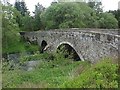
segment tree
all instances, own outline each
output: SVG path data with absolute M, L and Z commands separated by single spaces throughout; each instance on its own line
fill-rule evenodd
M 103 11 L 102 6 L 102 2 L 99 2 L 95 0 L 88 0 L 88 4 L 91 8 L 95 10 L 97 14 L 104 12 Z
M 26 11 L 28 10 L 24 1 L 24 0 L 21 1 L 21 2 L 18 0 L 16 0 L 15 4 L 15 8 L 19 11 L 20 11 L 21 15 L 25 16 L 28 12 Z
M 50 29 L 67 28 L 118 28 L 117 25 L 118 27 L 117 23 L 118 23 L 114 16 L 112 14 L 100 12 L 99 9 L 97 13 L 95 10 L 95 9 L 90 8 L 87 4 L 83 2 L 75 3 L 76 2 L 72 3 L 68 2 L 64 3 L 58 3 L 60 2 L 53 4 L 42 13 L 41 16 L 42 23 L 44 23 L 45 27 L 45 29 Z
M 87 27 L 91 27 L 91 23 L 89 23 L 90 25 L 87 24 L 88 19 L 91 19 L 92 15 L 93 12 L 94 14 L 94 11 L 89 7 L 88 7 L 86 3 L 56 3 L 58 4 L 54 4 L 52 5 L 43 12 L 41 16 L 42 22 L 44 22 L 44 25 L 46 25 L 46 29 L 64 28 L 78 28 Z
M 39 4 L 35 5 L 35 12 L 32 13 L 36 14 L 34 16 L 34 30 L 39 30 L 43 28 L 43 27 L 40 16 L 41 14 L 45 9 L 42 5 L 38 3 Z
M 16 22 L 16 17 L 19 12 L 10 5 L 4 6 L 3 4 L 2 7 L 2 45 L 3 53 L 4 53 L 8 52 L 6 53 L 16 52 L 14 51 L 19 52 L 21 48 L 19 47 L 18 49 L 18 44 L 20 44 L 20 36 L 18 32 L 20 31 L 20 29 L 17 23 Z
M 26 10 L 28 10 L 24 1 L 22 0 L 22 2 L 19 1 L 21 0 L 16 0 L 15 5 L 14 3 L 14 7 L 21 13 L 18 15 L 17 14 L 16 21 L 19 25 L 19 26 L 22 30 L 23 26 L 23 17 L 27 15 L 28 15 L 29 12 Z
M 109 13 L 105 12 L 107 13 L 102 13 L 101 12 L 99 21 L 100 25 L 100 28 L 110 28 L 108 29 L 113 28 L 118 28 L 118 21 L 117 20 L 112 13 Z
M 107 13 L 113 13 L 111 14 L 115 15 L 115 17 L 118 21 L 118 25 L 120 29 L 120 10 L 119 9 L 117 10 L 111 11 L 111 10 Z
M 23 17 L 22 18 L 22 28 L 20 28 L 24 31 L 34 31 L 34 18 L 28 14 L 27 14 Z
M 34 13 L 36 17 L 37 15 L 42 13 L 44 10 L 45 8 L 40 4 L 38 2 L 36 6 L 35 4 L 35 12 Z

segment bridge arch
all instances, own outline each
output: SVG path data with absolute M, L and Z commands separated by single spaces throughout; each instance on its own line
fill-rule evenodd
M 76 57 L 80 58 L 79 59 L 79 60 L 84 61 L 84 60 L 81 54 L 77 52 L 77 51 L 73 45 L 74 44 L 72 44 L 69 42 L 68 42 L 64 41 L 66 42 L 61 42 L 57 45 L 56 50 L 62 45 L 66 45 L 71 49 L 74 51 Z M 76 56 L 76 55 L 77 55 L 78 56 Z
M 41 48 L 40 52 L 43 53 L 45 48 L 47 45 L 47 41 L 43 40 L 42 40 L 41 44 Z

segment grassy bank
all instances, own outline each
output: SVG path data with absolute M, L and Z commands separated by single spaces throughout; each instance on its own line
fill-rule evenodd
M 52 87 L 59 88 L 74 88 L 72 87 L 79 88 L 116 88 L 118 87 L 118 83 L 117 81 L 118 77 L 117 72 L 118 67 L 117 63 L 110 59 L 106 59 L 102 60 L 96 64 L 90 64 L 89 62 L 85 61 L 74 61 L 70 59 L 65 58 L 59 55 L 56 55 L 53 60 L 47 60 L 39 59 L 41 60 L 39 64 L 40 65 L 37 65 L 35 70 L 29 71 L 24 71 L 17 68 L 14 70 L 7 70 L 6 68 L 6 72 L 3 73 L 3 87 L 6 88 L 13 88 L 17 87 L 22 88 L 54 88 Z M 35 57 L 37 56 L 32 56 L 32 58 L 37 58 Z M 38 58 L 39 58 L 39 54 L 37 57 Z M 29 61 L 28 58 L 27 60 Z M 42 58 L 42 55 L 41 56 Z

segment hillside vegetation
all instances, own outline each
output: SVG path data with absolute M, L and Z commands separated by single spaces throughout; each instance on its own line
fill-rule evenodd
M 36 66 L 35 70 L 27 71 L 18 68 L 20 68 L 20 67 L 16 65 L 16 69 L 15 67 L 14 70 L 10 70 L 10 68 L 7 63 L 3 63 L 3 85 L 4 88 L 13 88 L 17 87 L 22 88 L 60 88 L 118 88 L 118 74 L 117 76 L 118 65 L 115 61 L 108 58 L 102 60 L 96 64 L 92 64 L 86 61 L 74 61 L 71 59 L 65 58 L 59 54 L 57 54 L 54 59 L 50 60 L 48 59 L 44 59 L 44 57 L 46 55 L 40 55 L 40 57 L 43 56 L 40 60 L 38 59 L 38 55 L 33 56 L 35 60 L 37 57 L 37 60 L 41 62 Z M 28 60 L 24 60 L 20 63 L 23 63 L 31 59 L 26 59 Z M 51 56 L 46 54 L 47 58 Z

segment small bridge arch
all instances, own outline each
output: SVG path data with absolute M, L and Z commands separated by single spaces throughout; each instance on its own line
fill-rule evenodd
M 40 52 L 43 53 L 45 48 L 47 45 L 47 41 L 43 40 L 42 40 L 41 45 L 40 49 L 41 48 Z

